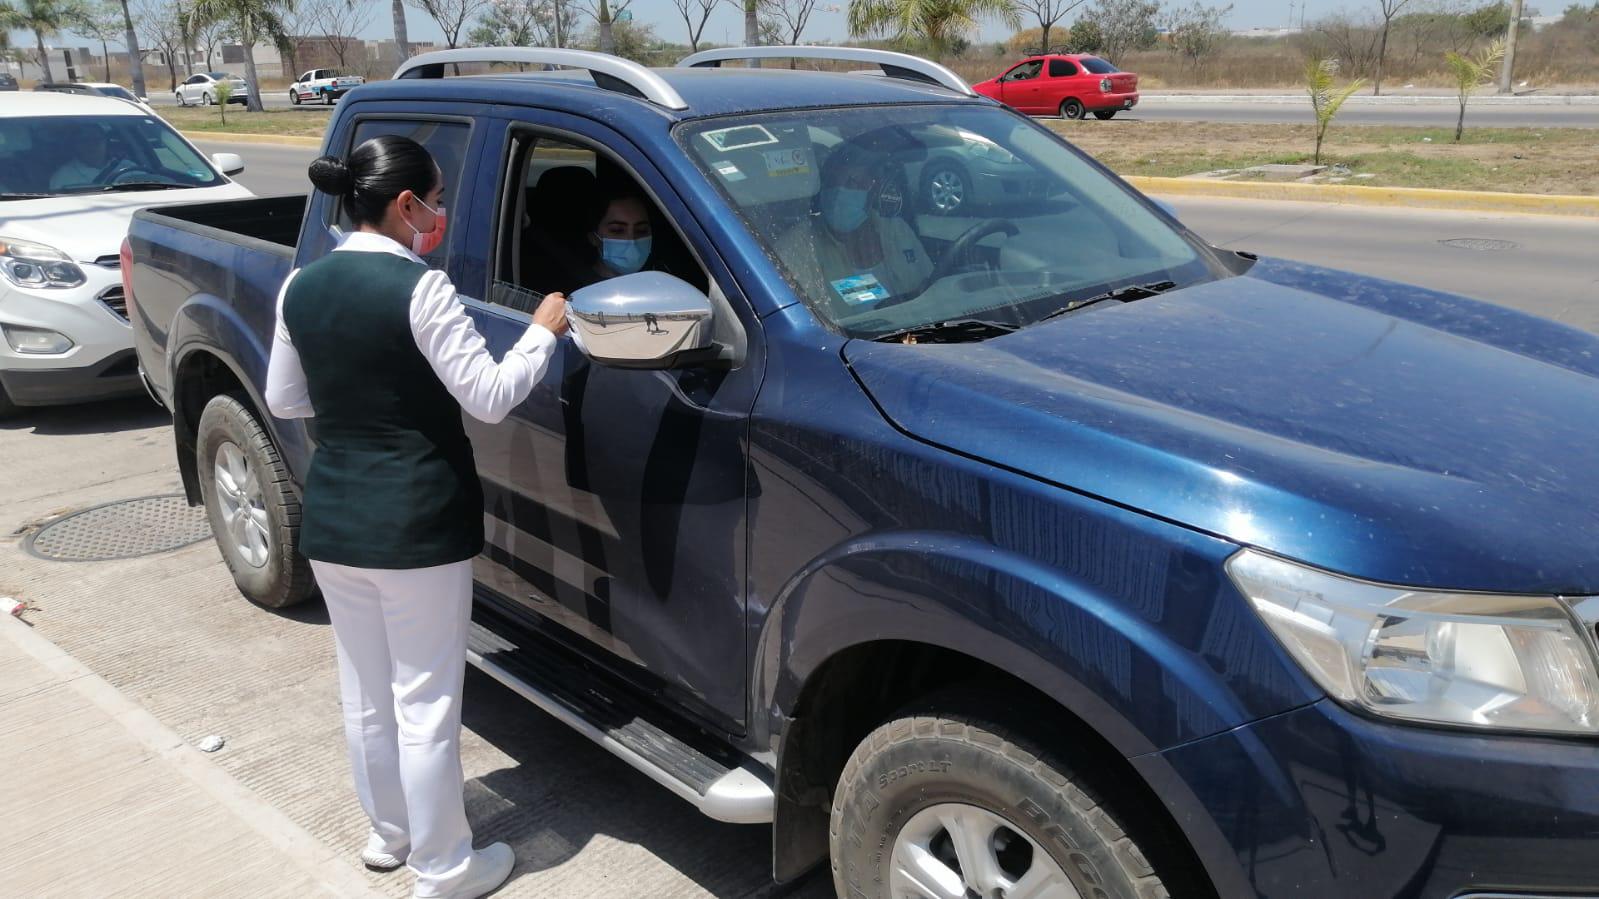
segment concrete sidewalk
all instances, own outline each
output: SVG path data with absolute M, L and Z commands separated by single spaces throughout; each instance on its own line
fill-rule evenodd
M 375 895 L 353 863 L 334 858 L 326 846 L 241 785 L 121 693 L 18 620 L 0 616 L 0 783 L 0 882 L 6 895 L 36 897 L 160 896 L 165 897 L 359 897 Z

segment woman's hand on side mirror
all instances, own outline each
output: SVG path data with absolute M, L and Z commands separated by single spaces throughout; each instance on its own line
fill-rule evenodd
M 568 329 L 566 310 L 567 300 L 564 294 L 557 292 L 546 294 L 533 314 L 533 323 L 544 327 L 557 337 L 562 336 Z

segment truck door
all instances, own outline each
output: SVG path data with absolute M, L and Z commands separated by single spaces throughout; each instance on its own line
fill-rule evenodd
M 728 732 L 742 731 L 745 719 L 745 612 L 746 432 L 758 382 L 757 351 L 736 368 L 641 371 L 596 366 L 568 339 L 563 339 L 548 372 L 531 396 L 498 426 L 467 421 L 486 493 L 488 546 L 476 564 L 478 581 L 518 606 L 560 626 L 553 631 L 644 687 L 662 692 L 695 717 Z M 601 192 L 628 184 L 653 207 L 652 268 L 662 268 L 710 289 L 726 330 L 758 344 L 759 324 L 672 188 L 644 156 L 614 132 L 587 119 L 516 108 L 485 139 L 466 244 L 485 251 L 482 301 L 468 303 L 478 327 L 498 353 L 525 331 L 538 296 L 586 281 L 598 255 L 590 240 Z

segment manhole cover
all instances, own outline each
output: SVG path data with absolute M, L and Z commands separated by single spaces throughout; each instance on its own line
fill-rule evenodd
M 28 552 L 43 559 L 72 562 L 113 560 L 147 555 L 175 549 L 207 539 L 211 532 L 204 507 L 190 507 L 181 495 L 136 498 L 105 504 L 67 515 L 48 524 L 26 538 L 22 547 Z
M 1516 249 L 1519 245 L 1513 241 L 1485 238 L 1455 238 L 1437 241 L 1442 245 L 1462 249 L 1480 251 L 1500 251 Z

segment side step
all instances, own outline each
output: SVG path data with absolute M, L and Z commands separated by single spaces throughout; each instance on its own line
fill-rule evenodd
M 468 638 L 467 658 L 473 665 L 699 809 L 706 816 L 729 823 L 751 824 L 772 822 L 775 797 L 763 771 L 734 752 L 708 746 L 709 739 L 695 739 L 685 726 L 670 732 L 627 707 L 620 697 L 613 699 L 594 677 L 579 666 L 561 659 L 559 653 L 543 651 L 533 640 L 515 636 L 517 629 L 480 604 L 475 608 Z

